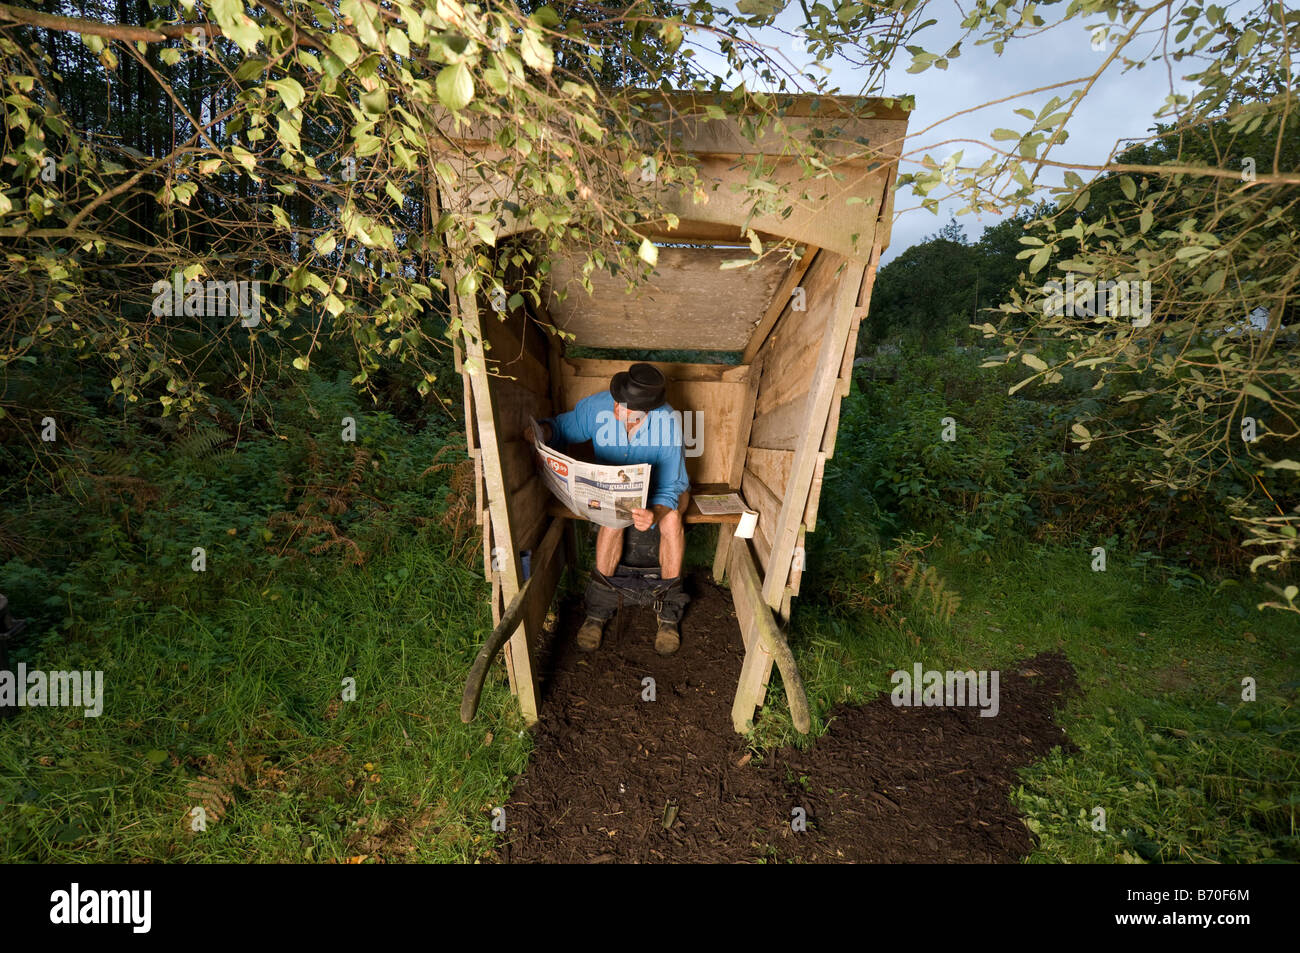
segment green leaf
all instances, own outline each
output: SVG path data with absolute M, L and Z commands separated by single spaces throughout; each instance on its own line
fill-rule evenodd
M 505 73 L 496 66 L 491 66 L 484 70 L 482 75 L 489 88 L 497 95 L 503 95 L 507 92 L 508 84 Z
M 295 80 L 290 77 L 266 83 L 268 87 L 276 91 L 287 109 L 295 109 L 302 103 L 305 95 L 303 87 Z
M 553 70 L 554 60 L 554 55 L 551 49 L 544 41 L 540 33 L 531 27 L 526 27 L 523 32 L 521 43 L 521 53 L 526 64 L 531 67 L 545 74 L 549 74 Z
M 358 35 L 365 45 L 374 49 L 380 48 L 379 35 L 376 29 L 374 19 L 369 9 L 358 0 L 343 0 L 340 4 L 340 11 L 346 16 L 351 18 Z
M 388 105 L 385 87 L 381 85 L 376 89 L 361 95 L 360 100 L 363 110 L 372 115 L 381 115 L 387 111 Z
M 308 356 L 301 356 L 294 359 L 292 363 L 293 367 L 301 371 L 306 371 L 309 367 L 310 362 Z
M 297 151 L 301 151 L 300 135 L 298 122 L 294 121 L 286 115 L 280 115 L 277 119 L 277 130 L 279 139 L 289 148 Z
M 331 254 L 336 247 L 337 243 L 335 238 L 331 233 L 326 233 L 316 238 L 313 245 L 317 253 L 323 256 Z
M 438 73 L 436 84 L 439 100 L 448 108 L 454 111 L 459 111 L 465 108 L 474 97 L 474 85 L 468 66 L 462 62 L 444 68 Z
M 388 29 L 386 36 L 387 43 L 390 48 L 399 55 L 405 58 L 409 58 L 410 54 L 410 44 L 407 34 L 394 27 Z
M 421 45 L 424 41 L 426 34 L 425 26 L 418 10 L 402 3 L 399 7 L 411 41 Z
M 1244 392 L 1251 396 L 1268 403 L 1272 403 L 1273 399 L 1271 395 L 1257 384 L 1248 382 L 1243 387 Z
M 1021 139 L 1020 134 L 1012 130 L 1004 128 L 997 128 L 992 133 L 992 138 L 996 141 L 1008 141 Z
M 223 35 L 234 42 L 247 54 L 253 54 L 262 38 L 262 32 L 256 23 L 245 13 L 243 0 L 211 0 L 211 8 L 214 18 L 221 27 Z
M 165 48 L 159 52 L 159 59 L 166 65 L 175 65 L 181 59 L 181 53 L 179 49 L 173 48 Z
M 1152 226 L 1154 218 L 1153 214 L 1150 209 L 1145 209 L 1141 212 L 1139 225 L 1141 233 L 1146 233 Z
M 1029 270 L 1030 274 L 1039 272 L 1049 261 L 1052 250 L 1052 246 L 1042 246 L 1033 256 L 1029 265 Z
M 653 267 L 657 265 L 658 253 L 657 247 L 647 238 L 643 238 L 638 251 L 638 256 L 644 261 Z
M 1300 471 L 1300 461 L 1288 459 L 1265 464 L 1267 468 Z
M 231 148 L 231 152 L 236 161 L 245 168 L 246 172 L 253 173 L 256 163 L 256 158 L 247 150 L 236 144 L 232 144 Z
M 351 36 L 341 33 L 333 33 L 326 42 L 331 52 L 341 60 L 345 66 L 350 66 L 360 57 L 360 49 L 357 43 Z
M 1120 186 L 1123 193 L 1127 199 L 1131 200 L 1135 199 L 1137 189 L 1134 181 L 1129 175 L 1125 175 L 1120 178 Z

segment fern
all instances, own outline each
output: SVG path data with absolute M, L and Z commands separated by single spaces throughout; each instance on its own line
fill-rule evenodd
M 898 556 L 894 563 L 894 580 L 901 590 L 911 597 L 915 602 L 925 605 L 944 623 L 950 622 L 961 605 L 961 596 L 948 585 L 934 566 L 925 564 L 923 553 L 935 540 L 923 545 L 908 541 L 901 543 Z
M 190 462 L 198 462 L 213 456 L 218 448 L 232 439 L 229 433 L 218 427 L 207 424 L 197 424 L 192 431 L 176 439 L 172 445 L 173 452 L 179 459 Z

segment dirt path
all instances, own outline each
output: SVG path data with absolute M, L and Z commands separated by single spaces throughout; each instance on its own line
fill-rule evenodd
M 625 610 L 622 632 L 617 617 L 608 625 L 602 649 L 590 656 L 576 651 L 572 639 L 582 620 L 581 601 L 563 604 L 554 642 L 542 656 L 544 715 L 530 760 L 507 803 L 508 835 L 497 855 L 502 862 L 751 862 L 761 860 L 816 862 L 1015 862 L 1033 848 L 1032 839 L 1007 799 L 1017 771 L 1067 741 L 1052 717 L 1074 686 L 1073 670 L 1063 655 L 1042 655 L 1001 672 L 1000 715 L 982 719 L 975 708 L 896 708 L 886 696 L 863 706 L 836 708 L 829 732 L 806 753 L 789 747 L 770 753 L 759 763 L 748 758 L 745 740 L 731 730 L 730 707 L 743 655 L 729 595 L 698 571 L 687 580 L 693 598 L 682 625 L 683 645 L 674 657 L 662 659 L 653 652 L 654 616 L 646 609 Z M 796 833 L 790 829 L 795 807 L 806 812 L 807 830 Z M 643 700 L 646 676 L 654 678 L 655 701 Z

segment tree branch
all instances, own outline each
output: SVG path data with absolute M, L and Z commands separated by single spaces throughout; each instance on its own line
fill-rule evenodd
M 93 20 L 55 15 L 15 7 L 0 2 L 0 20 L 64 32 L 92 35 L 128 42 L 156 42 L 192 35 L 194 30 L 202 30 L 210 36 L 223 36 L 220 26 L 204 23 L 169 25 L 154 29 L 134 25 L 105 23 Z

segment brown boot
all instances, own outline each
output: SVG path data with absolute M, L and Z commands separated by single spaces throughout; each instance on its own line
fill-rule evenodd
M 673 655 L 678 649 L 680 644 L 680 636 L 675 623 L 659 620 L 654 646 L 657 653 L 663 656 Z
M 598 649 L 602 640 L 604 624 L 604 620 L 587 617 L 577 634 L 576 641 L 578 648 L 585 652 L 591 652 Z

